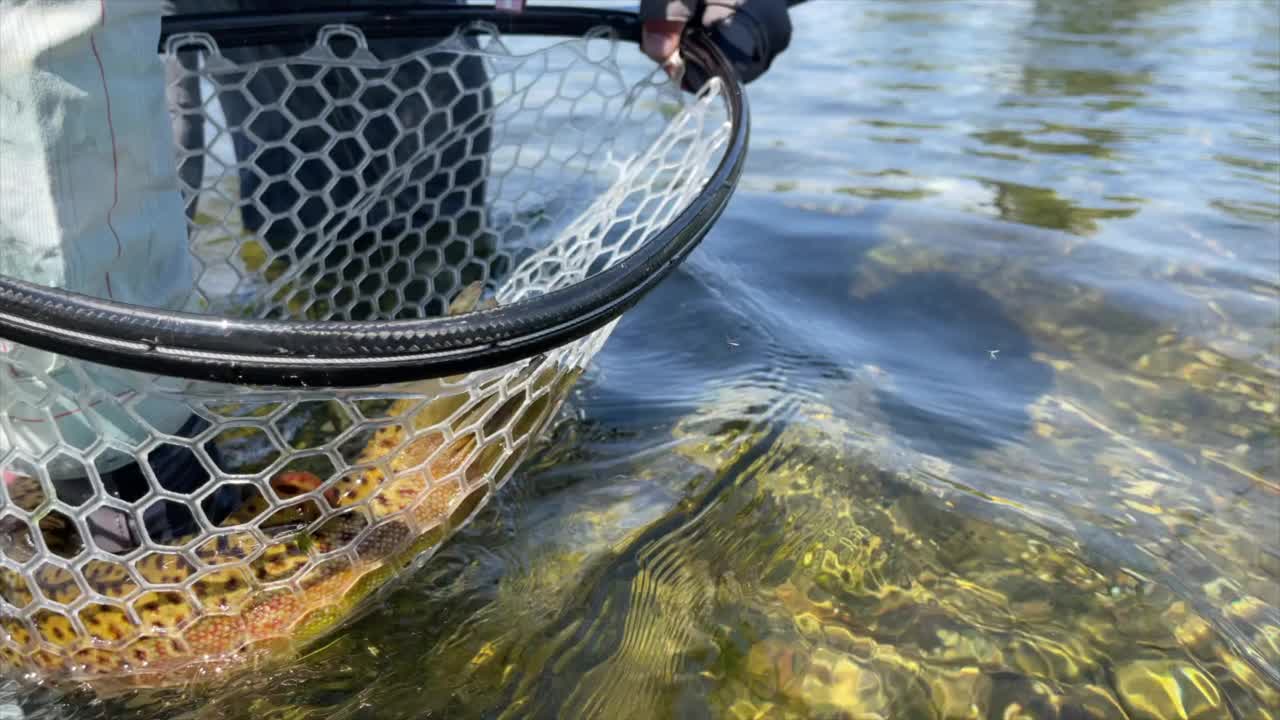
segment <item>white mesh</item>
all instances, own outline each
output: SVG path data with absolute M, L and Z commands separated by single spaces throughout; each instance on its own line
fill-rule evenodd
M 578 341 L 506 367 L 440 380 L 339 390 L 256 388 L 144 376 L 70 359 L 56 378 L 19 366 L 15 353 L 0 353 L 0 372 L 23 378 L 25 392 L 0 399 L 0 662 L 9 674 L 117 685 L 187 683 L 205 674 L 284 655 L 338 624 L 403 568 L 419 562 L 476 512 L 512 473 L 612 329 L 612 324 Z M 714 81 L 696 98 L 684 96 L 644 67 L 641 79 L 628 79 L 613 42 L 597 36 L 513 51 L 491 26 L 478 43 L 459 36 L 382 59 L 352 28 L 329 28 L 319 44 L 264 58 L 219 51 L 209 37 L 176 38 L 167 51 L 187 67 L 172 76 L 176 87 L 203 89 L 174 105 L 192 251 L 199 267 L 198 300 L 208 313 L 322 320 L 423 317 L 442 314 L 463 288 L 480 282 L 503 305 L 569 285 L 618 261 L 664 226 L 702 189 L 729 137 L 725 105 Z M 194 419 L 178 431 L 154 428 L 155 407 L 187 408 Z M 18 427 L 44 426 L 47 448 L 20 447 Z M 229 153 L 229 140 L 242 132 L 254 142 Z M 137 466 L 140 483 L 125 476 Z

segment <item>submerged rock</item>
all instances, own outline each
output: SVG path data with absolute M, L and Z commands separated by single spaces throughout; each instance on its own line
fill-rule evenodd
M 1219 718 L 1230 719 L 1231 714 L 1224 704 L 1222 694 L 1212 679 L 1192 664 L 1174 660 L 1137 660 L 1118 667 L 1115 673 L 1117 691 L 1124 705 L 1135 720 L 1207 720 Z

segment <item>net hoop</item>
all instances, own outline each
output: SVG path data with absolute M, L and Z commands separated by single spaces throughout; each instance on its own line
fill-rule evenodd
M 719 78 L 731 127 L 724 153 L 701 191 L 672 221 L 625 258 L 571 286 L 497 308 L 477 310 L 458 317 L 353 322 L 244 319 L 155 310 L 0 276 L 0 337 L 39 349 L 129 370 L 194 380 L 283 387 L 356 387 L 368 385 L 372 376 L 383 382 L 408 382 L 495 368 L 544 353 L 583 338 L 614 321 L 664 279 L 699 244 L 729 202 L 745 162 L 749 133 L 749 112 L 743 87 L 730 63 L 702 28 L 688 28 L 680 46 L 685 62 L 706 78 Z M 504 34 L 579 37 L 606 26 L 620 42 L 640 43 L 641 23 L 635 14 L 614 11 L 555 7 L 531 7 L 516 15 L 482 7 L 421 5 L 402 7 L 171 16 L 163 19 L 161 50 L 170 36 L 203 32 L 224 48 L 299 39 L 332 25 L 349 25 L 370 38 L 409 38 L 451 32 L 473 23 L 490 23 Z

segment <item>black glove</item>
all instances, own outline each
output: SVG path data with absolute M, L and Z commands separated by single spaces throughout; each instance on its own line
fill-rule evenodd
M 787 0 L 641 0 L 640 15 L 644 25 L 643 52 L 672 71 L 681 64 L 677 53 L 680 34 L 686 24 L 693 23 L 705 27 L 717 45 L 736 69 L 744 83 L 751 83 L 769 69 L 774 58 L 788 47 L 792 31 Z

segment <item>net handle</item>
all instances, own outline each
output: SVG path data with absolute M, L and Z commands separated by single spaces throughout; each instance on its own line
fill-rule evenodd
M 601 26 L 608 26 L 623 40 L 640 43 L 641 25 L 638 15 L 627 12 L 588 8 L 544 6 L 524 8 L 520 13 L 503 12 L 492 6 L 468 6 L 423 2 L 408 6 L 325 7 L 320 3 L 303 10 L 264 11 L 225 13 L 191 13 L 163 17 L 160 48 L 164 49 L 169 37 L 191 33 L 211 35 L 221 49 L 279 43 L 297 43 L 300 37 L 312 37 L 325 26 L 343 24 L 359 28 L 367 38 L 402 38 L 444 37 L 471 23 L 485 23 L 495 26 L 502 34 L 580 37 Z
M 570 287 L 516 303 L 454 317 L 368 322 L 326 322 L 253 320 L 154 310 L 0 276 L 0 337 L 39 349 L 139 372 L 233 384 L 290 387 L 352 387 L 435 378 L 493 368 L 541 354 L 584 337 L 615 320 L 656 286 L 696 247 L 725 209 L 744 166 L 750 132 L 747 99 L 735 71 L 704 29 L 689 26 L 681 45 L 684 59 L 722 81 L 732 129 L 724 154 L 704 188 L 670 224 L 620 262 Z M 295 42 L 332 23 L 356 26 L 369 37 L 444 36 L 471 22 L 487 22 L 506 34 L 581 36 L 603 25 L 612 28 L 621 40 L 640 43 L 639 16 L 624 12 L 578 8 L 530 7 L 516 15 L 487 8 L 422 4 L 410 7 L 172 16 L 163 19 L 161 47 L 175 34 L 202 32 L 224 47 L 276 42 Z

